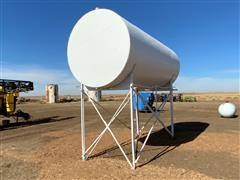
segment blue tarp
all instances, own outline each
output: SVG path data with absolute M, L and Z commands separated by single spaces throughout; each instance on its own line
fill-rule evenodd
M 151 92 L 142 92 L 138 93 L 141 94 L 141 95 L 145 101 L 147 102 L 150 107 L 152 107 L 154 102 L 154 94 Z M 140 95 L 138 95 L 138 111 L 147 111 L 149 110 L 140 97 L 139 97 Z M 136 101 L 136 95 L 134 95 L 133 104 L 135 110 L 137 106 Z

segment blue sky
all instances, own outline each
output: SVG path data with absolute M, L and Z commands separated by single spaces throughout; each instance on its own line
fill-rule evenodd
M 179 91 L 194 92 L 203 91 L 207 92 L 212 91 L 239 91 L 239 59 L 240 55 L 239 50 L 239 1 L 233 1 L 229 0 L 223 1 L 158 1 L 74 1 L 29 1 L 27 0 L 9 1 L 1 0 L 1 21 L 0 26 L 1 34 L 0 38 L 1 44 L 1 78 L 31 80 L 35 83 L 35 91 L 30 95 L 43 95 L 46 83 L 58 83 L 60 87 L 60 94 L 78 94 L 78 83 L 71 74 L 67 62 L 67 55 L 66 53 L 68 38 L 74 25 L 82 15 L 96 7 L 112 9 L 122 16 L 174 50 L 180 58 L 181 66 L 180 74 L 175 84 Z

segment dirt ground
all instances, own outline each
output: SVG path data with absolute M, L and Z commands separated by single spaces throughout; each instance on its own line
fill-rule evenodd
M 17 125 L 13 124 L 5 127 L 1 126 L 0 132 L 1 136 L 0 169 L 0 180 L 15 179 L 19 180 L 36 179 L 240 179 L 240 156 L 239 116 L 234 118 L 220 118 L 217 112 L 217 107 L 223 101 L 211 101 L 207 102 L 178 102 L 174 104 L 175 114 L 175 139 L 171 139 L 158 123 L 150 138 L 137 166 L 136 170 L 132 170 L 126 161 L 109 133 L 104 136 L 96 147 L 88 161 L 81 161 L 80 113 L 80 107 L 79 102 L 52 104 L 29 103 L 21 104 L 17 107 L 31 114 L 32 118 L 29 122 L 23 122 Z M 118 119 L 111 125 L 114 133 L 130 158 L 130 127 L 129 108 L 126 108 L 120 115 Z M 85 111 L 86 115 L 86 142 L 88 146 L 104 127 L 102 123 L 89 103 L 86 103 Z M 101 103 L 112 115 L 121 101 L 106 101 Z M 169 124 L 169 107 L 168 103 L 161 114 L 163 121 Z M 143 125 L 150 115 L 149 113 L 140 113 L 140 124 Z M 146 135 L 143 135 L 138 144 L 140 149 Z M 110 119 L 110 116 L 105 113 L 103 118 Z M 145 128 L 149 129 L 150 125 Z

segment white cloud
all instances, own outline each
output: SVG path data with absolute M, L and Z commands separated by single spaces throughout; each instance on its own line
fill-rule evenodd
M 60 94 L 66 95 L 67 94 L 79 94 L 79 87 L 77 87 L 80 83 L 76 81 L 70 72 L 66 70 L 49 69 L 36 67 L 29 67 L 25 66 L 27 67 L 4 68 L 2 75 L 2 78 L 6 79 L 23 80 L 33 81 L 34 83 L 34 89 L 36 89 L 32 92 L 28 92 L 27 94 L 24 93 L 23 95 L 45 95 L 45 86 L 50 83 L 58 84 L 59 88 Z
M 45 95 L 45 88 L 46 84 L 50 83 L 54 83 L 59 85 L 60 95 L 80 95 L 80 86 L 79 88 L 80 83 L 76 81 L 71 73 L 68 69 L 65 70 L 51 69 L 39 67 L 26 67 L 28 66 L 17 67 L 13 66 L 16 68 L 4 68 L 2 78 L 9 79 L 26 80 L 33 81 L 35 90 L 24 95 Z M 180 76 L 174 84 L 177 89 L 181 92 L 210 92 L 223 91 L 227 92 L 232 91 L 239 91 L 240 88 L 239 83 L 239 79 L 224 78 L 202 77 L 198 77 Z M 113 94 L 115 93 L 111 91 L 110 91 L 104 93 L 108 93 Z M 118 93 L 120 92 L 116 91 Z
M 227 78 L 222 78 L 202 77 L 196 77 L 180 76 L 174 84 L 179 91 L 186 92 L 238 92 L 240 88 L 239 83 L 239 79 Z

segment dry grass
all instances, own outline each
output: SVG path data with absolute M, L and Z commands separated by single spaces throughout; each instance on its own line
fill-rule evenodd
M 192 96 L 197 98 L 197 101 L 240 101 L 240 93 L 234 92 L 225 92 L 227 93 L 220 92 L 222 93 L 217 92 L 215 93 L 183 93 L 183 97 L 186 96 Z

